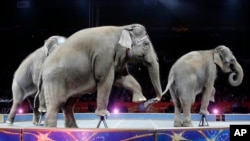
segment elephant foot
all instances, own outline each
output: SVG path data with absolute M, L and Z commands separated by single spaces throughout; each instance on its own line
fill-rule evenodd
M 96 110 L 95 113 L 96 115 L 101 116 L 109 116 L 110 114 L 111 113 L 107 110 Z
M 44 126 L 47 127 L 57 127 L 57 119 L 53 120 L 55 119 L 51 120 L 45 120 L 45 122 Z
M 6 121 L 6 122 L 8 125 L 12 125 L 14 121 L 14 118 L 16 117 L 12 117 L 9 115 Z
M 182 127 L 182 121 L 179 119 L 175 119 L 174 122 L 174 127 Z
M 132 102 L 136 102 L 137 103 L 146 101 L 146 98 L 142 95 L 137 94 L 133 94 Z
M 39 120 L 39 116 L 37 114 L 33 114 L 33 118 L 32 121 L 33 125 L 37 125 Z
M 77 124 L 74 122 L 69 122 L 65 124 L 65 127 L 68 128 L 78 128 Z
M 190 120 L 184 120 L 182 126 L 185 127 L 193 127 L 192 121 Z
M 8 120 L 5 122 L 9 125 L 13 125 L 13 120 L 12 122 Z
M 45 107 L 39 107 L 38 110 L 40 113 L 45 113 L 47 111 Z
M 200 110 L 200 112 L 199 113 L 203 115 L 208 115 L 210 113 L 206 110 Z
M 38 121 L 33 121 L 33 123 L 32 121 L 33 125 L 38 126 L 39 122 L 38 124 Z
M 45 114 L 45 112 L 41 112 L 41 113 L 38 114 L 40 115 L 34 115 L 33 118 L 34 116 L 33 121 L 33 125 L 39 126 L 43 125 L 41 123 L 42 119 Z
M 33 119 L 32 123 L 34 123 L 32 124 L 38 126 L 39 122 L 39 119 L 35 119 L 37 118 Z

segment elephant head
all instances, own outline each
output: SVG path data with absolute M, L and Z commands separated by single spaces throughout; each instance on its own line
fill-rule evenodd
M 243 79 L 243 74 L 244 76 L 243 70 L 241 66 L 237 61 L 230 49 L 227 47 L 222 45 L 217 47 L 214 50 L 214 62 L 220 67 L 222 71 L 226 73 L 230 73 L 228 78 L 229 84 L 233 86 L 237 86 L 241 84 Z
M 149 74 L 151 80 L 156 93 L 156 100 L 160 101 L 162 90 L 160 81 L 159 70 L 159 66 L 157 54 L 156 54 L 152 44 L 148 35 L 145 28 L 141 25 L 137 24 L 132 24 L 134 25 L 125 26 L 124 30 L 122 31 L 121 36 L 119 41 L 119 45 L 120 45 L 127 48 L 127 56 L 128 60 L 133 61 L 141 62 L 147 67 Z
M 62 36 L 52 36 L 46 40 L 45 41 L 44 45 L 45 49 L 46 56 L 47 56 L 58 46 L 60 46 L 65 42 L 66 38 Z

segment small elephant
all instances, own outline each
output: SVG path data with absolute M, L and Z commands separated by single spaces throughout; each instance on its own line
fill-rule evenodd
M 169 74 L 168 79 L 168 83 L 163 93 L 164 95 L 169 89 L 174 104 L 175 110 L 174 109 L 175 114 L 174 125 L 176 128 L 181 126 L 188 127 L 193 126 L 191 120 L 190 112 L 192 104 L 195 102 L 195 98 L 197 94 L 201 93 L 202 95 L 200 111 L 200 114 L 208 114 L 207 108 L 210 101 L 214 101 L 214 96 L 215 92 L 214 83 L 216 79 L 217 75 L 217 71 L 221 70 L 225 73 L 229 73 L 228 82 L 233 86 L 237 86 L 241 84 L 243 79 L 243 71 L 241 65 L 237 61 L 230 49 L 223 45 L 219 45 L 215 49 L 199 51 L 192 51 L 184 55 L 177 60 L 171 68 Z M 180 114 L 183 109 L 183 123 L 180 118 Z
M 97 92 L 97 107 L 95 113 L 99 116 L 105 116 L 109 115 L 109 111 L 107 109 L 108 102 L 112 85 L 118 85 L 131 91 L 133 94 L 132 102 L 141 102 L 146 100 L 142 93 L 140 85 L 133 76 L 128 73 L 127 64 L 130 60 L 142 62 L 148 69 L 151 80 L 156 93 L 156 99 L 160 100 L 162 92 L 160 81 L 158 58 L 155 52 L 152 44 L 144 26 L 139 24 L 130 24 L 132 25 L 120 26 L 105 26 L 83 29 L 71 35 L 66 42 L 45 60 L 40 82 L 43 88 L 47 111 L 45 122 L 45 127 L 57 127 L 57 115 L 60 109 L 63 111 L 65 119 L 65 127 L 74 128 L 78 128 L 73 113 L 73 109 L 78 97 L 82 94 Z M 40 95 L 39 91 L 36 95 Z
M 34 96 L 37 92 L 37 85 L 40 71 L 43 64 L 43 63 L 50 53 L 57 48 L 57 47 L 62 45 L 66 39 L 65 37 L 61 36 L 52 36 L 46 40 L 43 46 L 39 48 L 27 56 L 21 63 L 16 71 L 15 71 L 13 80 L 12 84 L 13 102 L 8 118 L 6 122 L 9 124 L 13 124 L 16 113 L 16 111 L 18 107 L 27 97 Z M 36 108 L 33 111 L 34 116 L 33 117 L 33 124 L 37 124 L 37 123 L 39 119 L 39 113 Z

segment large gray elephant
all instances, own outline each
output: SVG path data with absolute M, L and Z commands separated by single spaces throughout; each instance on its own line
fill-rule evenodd
M 243 79 L 243 71 L 241 65 L 237 61 L 235 57 L 229 48 L 223 45 L 219 45 L 215 49 L 199 51 L 192 51 L 186 54 L 179 58 L 171 68 L 169 74 L 168 79 L 168 83 L 163 93 L 164 95 L 169 89 L 175 107 L 174 111 L 175 113 L 174 126 L 177 127 L 183 126 L 187 127 L 192 126 L 192 123 L 190 115 L 191 107 L 195 100 L 196 95 L 201 93 L 202 97 L 200 110 L 200 114 L 204 115 L 208 114 L 207 108 L 209 104 L 209 101 L 214 101 L 214 97 L 215 91 L 214 85 L 219 69 L 223 72 L 229 74 L 228 81 L 232 86 L 236 86 L 240 85 Z M 180 117 L 180 114 L 183 109 L 183 123 Z
M 59 46 L 61 46 L 66 39 L 65 37 L 61 36 L 52 36 L 45 40 L 45 41 L 44 45 L 28 55 L 21 63 L 16 71 L 15 71 L 13 79 L 12 86 L 13 102 L 8 118 L 6 122 L 9 124 L 13 124 L 16 113 L 16 111 L 18 107 L 27 97 L 34 96 L 37 92 L 37 85 L 40 71 L 43 64 L 43 63 L 47 57 L 53 50 Z M 33 124 L 37 124 L 37 123 L 39 119 L 39 113 L 36 108 L 35 110 L 34 108 L 33 115 L 34 113 L 33 120 Z
M 132 102 L 141 102 L 146 100 L 141 91 L 141 88 L 139 84 L 133 76 L 129 74 L 127 67 L 127 62 L 131 60 L 136 60 L 143 63 L 147 66 L 152 83 L 156 93 L 156 100 L 160 100 L 162 92 L 159 74 L 159 67 L 157 54 L 155 52 L 152 44 L 144 26 L 139 24 L 130 24 L 132 25 L 120 26 L 104 26 L 85 29 L 79 31 L 70 36 L 65 43 L 48 57 L 44 63 L 41 85 L 44 90 L 44 94 L 47 108 L 47 112 L 45 120 L 45 127 L 57 127 L 57 115 L 60 109 L 64 112 L 65 122 L 65 127 L 77 127 L 73 112 L 74 105 L 79 95 L 97 91 L 97 107 L 95 113 L 99 116 L 106 116 L 110 114 L 107 108 L 110 93 L 112 85 L 119 85 L 127 89 L 132 91 L 133 95 Z

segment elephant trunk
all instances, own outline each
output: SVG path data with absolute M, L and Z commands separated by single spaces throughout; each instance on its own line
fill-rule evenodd
M 229 82 L 231 86 L 237 86 L 241 84 L 243 79 L 243 74 L 244 76 L 243 70 L 240 64 L 236 61 L 235 62 L 233 65 L 233 72 L 229 74 L 228 81 Z
M 156 93 L 156 100 L 159 101 L 160 101 L 162 94 L 162 90 L 160 80 L 159 68 L 159 64 L 158 63 L 156 59 L 154 62 L 147 66 L 150 78 L 153 86 Z

